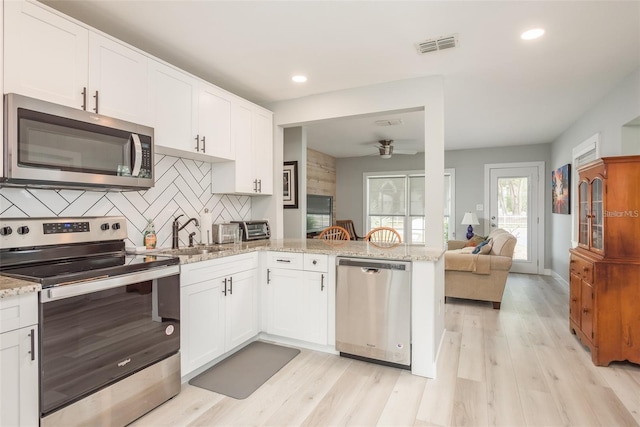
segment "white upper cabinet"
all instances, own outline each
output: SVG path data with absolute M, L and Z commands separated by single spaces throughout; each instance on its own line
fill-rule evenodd
M 221 90 L 200 81 L 190 75 L 158 61 L 149 60 L 149 109 L 151 113 L 151 124 L 155 130 L 156 151 L 163 153 L 199 160 L 212 162 L 230 160 L 236 158 L 231 137 L 231 112 L 232 96 Z
M 4 1 L 5 24 L 4 51 L 5 59 L 4 93 L 16 93 L 45 100 L 75 108 L 84 108 L 83 89 L 86 90 L 88 79 L 88 30 L 72 22 L 31 3 L 19 1 Z
M 124 45 L 91 31 L 44 8 L 32 3 L 19 1 L 5 2 L 5 93 L 16 93 L 60 104 L 142 124 L 148 124 L 147 103 L 147 57 Z
M 234 145 L 231 139 L 231 114 L 232 96 L 225 92 L 211 85 L 206 84 L 202 84 L 200 88 L 199 95 L 198 128 L 199 143 L 201 151 L 206 154 L 221 159 L 226 159 L 231 160 L 235 159 Z
M 148 103 L 147 99 L 148 61 L 147 57 L 117 42 L 96 33 L 89 32 L 89 82 L 88 105 L 87 110 L 141 124 L 149 124 Z
M 238 101 L 233 105 L 231 122 L 232 126 L 232 138 L 234 142 L 236 153 L 236 161 L 217 164 L 212 167 L 212 193 L 262 195 L 271 195 L 273 191 L 273 121 L 271 112 L 246 101 Z
M 150 60 L 149 69 L 149 91 L 150 99 L 151 123 L 154 128 L 156 151 L 177 155 L 184 153 L 200 154 L 200 151 L 196 149 L 196 143 L 197 115 L 197 101 L 194 97 L 197 93 L 198 82 L 195 78 L 157 61 Z

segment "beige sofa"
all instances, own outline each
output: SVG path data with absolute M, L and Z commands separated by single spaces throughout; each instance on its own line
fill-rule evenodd
M 487 301 L 493 302 L 493 309 L 499 309 L 509 270 L 512 264 L 512 258 L 517 239 L 504 229 L 494 229 L 487 238 L 491 245 L 490 249 L 486 248 L 487 254 L 471 254 L 472 248 L 464 247 L 467 241 L 448 241 L 448 249 L 445 253 L 445 301 L 450 297 Z

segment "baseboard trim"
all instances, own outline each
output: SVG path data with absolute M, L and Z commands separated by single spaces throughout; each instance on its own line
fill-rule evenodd
M 567 289 L 569 288 L 569 284 L 564 278 L 554 271 L 553 270 L 549 270 L 551 271 L 551 276 L 555 279 L 557 280 L 564 285 Z

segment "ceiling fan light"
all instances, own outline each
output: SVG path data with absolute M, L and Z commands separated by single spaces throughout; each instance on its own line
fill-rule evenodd
M 380 155 L 381 158 L 386 159 L 391 158 L 393 151 L 393 146 L 389 145 L 384 145 L 379 147 L 379 151 Z

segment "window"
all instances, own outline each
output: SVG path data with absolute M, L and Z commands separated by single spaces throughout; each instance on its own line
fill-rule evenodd
M 424 175 L 414 174 L 367 176 L 367 229 L 384 226 L 396 229 L 402 237 L 403 241 L 413 244 L 424 243 Z
M 572 198 L 571 202 L 572 208 L 571 212 L 572 220 L 572 239 L 573 247 L 577 247 L 578 213 L 578 182 L 579 180 L 578 169 L 582 166 L 590 162 L 600 158 L 600 134 L 597 133 L 576 147 L 574 147 L 572 154 L 573 166 L 571 174 L 571 190 Z
M 416 171 L 414 172 L 397 172 L 365 174 L 366 192 L 365 208 L 366 224 L 368 230 L 381 226 L 392 227 L 400 233 L 404 242 L 411 244 L 425 244 L 425 218 L 424 214 L 425 200 L 425 180 L 424 173 Z M 455 213 L 454 202 L 455 198 L 454 193 L 455 182 L 453 169 L 446 169 L 445 174 L 445 180 L 444 241 L 451 239 L 455 236 L 455 227 L 449 227 L 451 214 Z
M 311 195 L 307 195 L 307 228 L 306 226 L 307 233 L 313 233 L 318 232 L 332 225 L 332 196 Z

